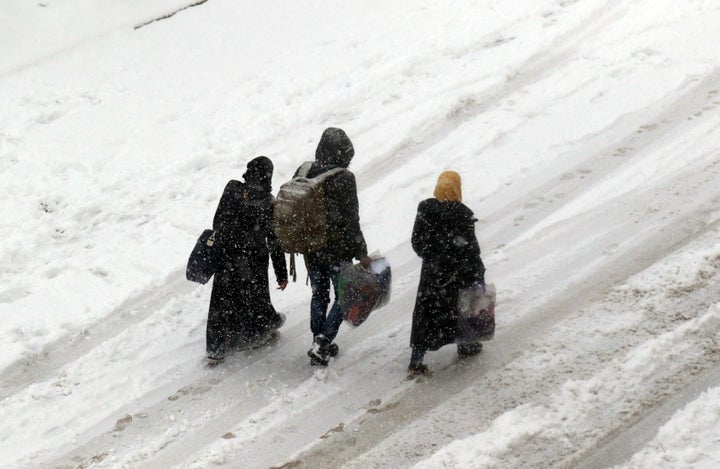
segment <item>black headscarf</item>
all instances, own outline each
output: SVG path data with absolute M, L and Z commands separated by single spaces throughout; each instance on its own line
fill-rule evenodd
M 268 192 L 271 192 L 272 188 L 271 184 L 274 166 L 270 159 L 264 156 L 258 156 L 247 163 L 247 169 L 243 176 L 244 180 L 248 183 L 258 185 Z

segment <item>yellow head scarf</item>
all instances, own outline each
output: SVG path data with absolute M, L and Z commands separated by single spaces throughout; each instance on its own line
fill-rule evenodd
M 462 202 L 461 177 L 456 171 L 445 171 L 439 175 L 437 183 L 434 191 L 434 195 L 436 199 L 442 202 L 447 201 Z

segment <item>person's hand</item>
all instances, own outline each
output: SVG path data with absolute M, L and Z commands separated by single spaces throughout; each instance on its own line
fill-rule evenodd
M 278 282 L 278 290 L 285 290 L 288 284 L 288 281 L 284 281 L 282 282 Z
M 364 257 L 360 259 L 360 262 L 361 266 L 367 269 L 371 264 L 373 259 L 368 256 L 364 256 Z

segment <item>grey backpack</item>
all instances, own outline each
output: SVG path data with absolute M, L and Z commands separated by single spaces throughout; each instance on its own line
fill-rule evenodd
M 324 186 L 326 181 L 347 169 L 341 168 L 336 168 L 321 174 L 313 178 L 306 178 L 312 162 L 305 162 L 300 168 L 296 177 L 281 186 L 275 201 L 273 212 L 273 227 L 278 241 L 284 252 L 307 254 L 320 250 L 327 243 L 327 213 L 325 201 Z

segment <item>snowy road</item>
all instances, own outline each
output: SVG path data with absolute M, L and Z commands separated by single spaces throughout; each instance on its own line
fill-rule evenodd
M 497 468 L 716 467 L 720 462 L 720 407 L 712 398 L 720 388 L 720 108 L 719 6 L 710 0 L 570 1 L 469 1 L 329 2 L 269 0 L 261 7 L 245 1 L 213 0 L 183 10 L 192 0 L 120 1 L 110 9 L 98 0 L 47 0 L 40 4 L 11 0 L 0 6 L 0 45 L 0 66 L 0 238 L 0 346 L 0 467 L 97 468 L 173 467 L 312 468 Z M 272 291 L 273 302 L 288 318 L 279 341 L 264 348 L 238 353 L 213 370 L 204 364 L 205 321 L 210 288 L 184 281 L 184 261 L 197 235 L 208 224 L 226 179 L 239 178 L 249 157 L 265 153 L 275 161 L 275 188 L 312 154 L 321 131 L 332 124 L 346 129 L 358 152 L 352 164 L 360 189 L 361 222 L 371 250 L 379 249 L 393 264 L 393 301 L 357 329 L 344 325 L 337 340 L 341 351 L 327 369 L 311 368 L 307 360 L 309 292 L 302 273 L 286 292 Z M 497 334 L 478 357 L 459 361 L 452 346 L 427 355 L 433 375 L 406 381 L 410 321 L 421 264 L 408 242 L 417 203 L 430 195 L 438 172 L 456 168 L 463 176 L 465 201 L 479 217 L 477 232 L 489 278 L 498 287 Z

